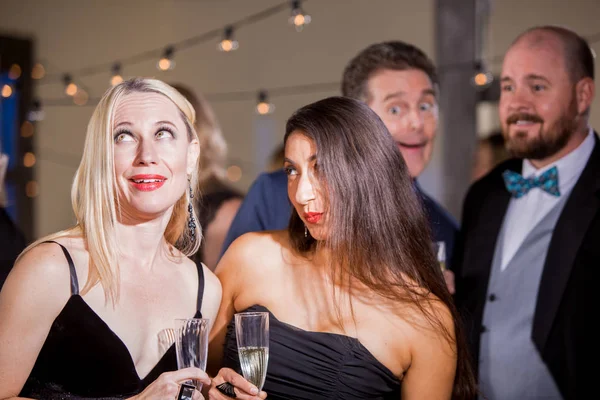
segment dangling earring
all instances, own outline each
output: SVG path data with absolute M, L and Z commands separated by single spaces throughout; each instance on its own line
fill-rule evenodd
M 308 235 L 308 231 L 306 225 L 303 227 L 305 228 L 304 231 L 304 236 L 306 239 Z
M 188 177 L 189 189 L 189 195 L 188 210 L 189 216 L 188 227 L 190 235 L 194 240 L 196 233 L 196 224 L 193 212 L 193 206 L 192 204 L 194 195 L 193 194 L 191 183 L 191 179 L 192 178 Z

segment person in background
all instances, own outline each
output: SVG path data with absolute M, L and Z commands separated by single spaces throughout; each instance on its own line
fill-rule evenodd
M 362 51 L 349 62 L 343 74 L 342 95 L 363 101 L 377 113 L 387 127 L 406 162 L 415 187 L 428 216 L 433 241 L 445 243 L 448 261 L 452 256 L 455 236 L 459 228 L 454 218 L 420 188 L 417 179 L 431 160 L 438 124 L 438 79 L 435 67 L 430 59 L 418 47 L 399 41 L 375 43 Z M 284 229 L 289 222 L 291 206 L 286 193 L 287 181 L 284 171 L 261 174 L 252 185 L 229 230 L 222 250 L 222 254 L 236 238 L 247 232 L 280 229 Z M 454 290 L 453 275 L 449 272 L 446 276 L 450 290 Z
M 0 291 L 17 257 L 26 246 L 26 240 L 22 232 L 15 224 L 6 210 L 6 194 L 4 188 L 4 180 L 7 172 L 9 159 L 7 155 L 0 153 Z
M 204 317 L 214 321 L 221 299 L 221 284 L 209 269 L 188 259 L 200 246 L 201 230 L 191 203 L 197 192 L 199 141 L 194 128 L 195 112 L 191 105 L 178 91 L 158 80 L 135 78 L 111 87 L 101 99 L 89 122 L 82 158 L 73 182 L 72 201 L 77 225 L 34 242 L 19 257 L 0 294 L 0 398 L 72 399 L 86 398 L 175 399 L 182 383 L 194 379 L 210 385 L 210 378 L 199 368 L 178 369 L 174 344 L 164 353 L 159 352 L 159 334 L 166 329 L 173 329 L 177 318 Z
M 508 49 L 502 65 L 499 115 L 508 150 L 515 157 L 501 164 L 471 186 L 464 201 L 462 226 L 454 264 L 456 275 L 456 302 L 465 317 L 482 393 L 489 399 L 582 399 L 597 391 L 596 373 L 589 367 L 595 363 L 598 346 L 590 327 L 597 302 L 597 272 L 600 261 L 600 143 L 589 123 L 590 108 L 595 96 L 594 56 L 587 42 L 575 32 L 561 27 L 543 26 L 530 29 L 519 35 Z
M 211 400 L 223 400 L 231 385 L 239 398 L 265 397 L 237 373 L 240 364 L 233 318 L 235 313 L 247 311 L 269 312 L 270 322 L 268 364 L 264 389 L 269 399 L 321 400 L 416 399 L 472 399 L 476 391 L 465 342 L 451 295 L 447 289 L 433 251 L 428 223 L 407 166 L 392 136 L 375 112 L 362 102 L 348 97 L 331 97 L 301 108 L 288 119 L 284 139 L 288 195 L 293 207 L 288 230 L 248 233 L 236 239 L 219 262 L 216 273 L 223 285 L 223 299 L 211 337 L 209 352 L 209 371 L 218 371 L 208 395 Z
M 195 93 L 185 85 L 176 83 L 171 85 L 180 92 L 192 105 L 196 112 L 196 129 L 200 143 L 200 169 L 198 181 L 200 195 L 197 199 L 196 204 L 199 220 L 203 230 L 204 237 L 200 248 L 193 259 L 197 262 L 203 262 L 210 270 L 214 270 L 218 261 L 223 243 L 232 221 L 238 210 L 244 197 L 243 193 L 231 186 L 226 180 L 227 145 L 213 109 L 203 96 Z
M 497 165 L 510 158 L 510 156 L 505 147 L 505 141 L 501 131 L 495 131 L 485 137 L 478 140 L 475 155 L 472 176 L 472 181 L 474 182 L 478 180 L 494 169 Z

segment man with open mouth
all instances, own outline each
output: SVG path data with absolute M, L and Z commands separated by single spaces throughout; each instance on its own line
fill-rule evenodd
M 360 52 L 348 63 L 343 74 L 342 94 L 362 101 L 371 107 L 383 121 L 403 156 L 428 215 L 434 242 L 445 242 L 447 258 L 451 258 L 458 226 L 453 217 L 419 187 L 417 179 L 431 160 L 438 124 L 438 79 L 435 66 L 425 53 L 413 45 L 399 41 L 374 43 Z M 229 230 L 222 252 L 238 237 L 247 232 L 283 229 L 287 227 L 291 210 L 287 194 L 287 177 L 283 170 L 261 174 L 252 185 Z M 449 291 L 454 292 L 453 275 L 445 271 Z

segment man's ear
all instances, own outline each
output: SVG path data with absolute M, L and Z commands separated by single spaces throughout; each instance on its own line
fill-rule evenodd
M 591 78 L 587 77 L 580 80 L 576 85 L 575 90 L 577 105 L 578 114 L 584 114 L 590 108 L 595 96 L 595 82 Z

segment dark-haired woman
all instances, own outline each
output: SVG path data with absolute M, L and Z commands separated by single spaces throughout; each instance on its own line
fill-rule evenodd
M 301 108 L 287 122 L 285 137 L 285 167 L 288 177 L 288 192 L 293 210 L 288 230 L 246 234 L 234 241 L 215 270 L 223 285 L 222 304 L 211 336 L 210 363 L 213 368 L 222 366 L 209 393 L 210 399 L 227 399 L 216 386 L 229 381 L 239 399 L 263 398 L 267 393 L 270 399 L 470 399 L 476 395 L 475 384 L 456 312 L 433 253 L 431 235 L 404 161 L 383 123 L 372 110 L 361 102 L 347 98 L 332 97 Z M 270 343 L 268 367 L 264 391 L 260 393 L 240 375 L 233 318 L 234 312 L 267 310 L 270 314 Z

